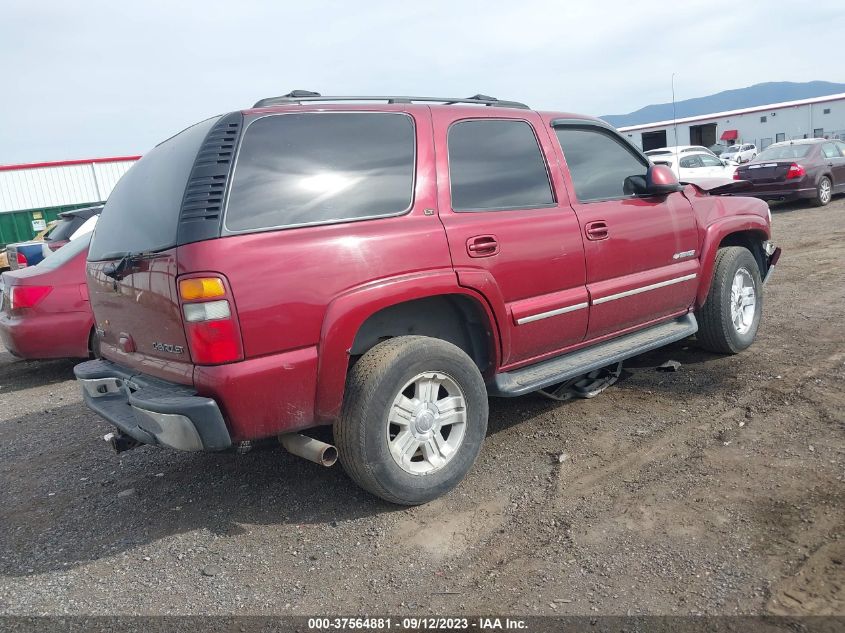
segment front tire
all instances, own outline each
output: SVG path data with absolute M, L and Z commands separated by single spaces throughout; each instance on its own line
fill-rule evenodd
M 349 373 L 342 412 L 334 427 L 335 442 L 341 463 L 349 476 L 362 488 L 390 502 L 405 505 L 422 504 L 445 494 L 461 481 L 475 462 L 486 434 L 488 414 L 488 403 L 485 385 L 477 366 L 459 347 L 442 340 L 419 336 L 406 336 L 390 339 L 372 348 L 357 361 Z
M 813 206 L 822 207 L 830 203 L 832 196 L 832 182 L 827 176 L 823 176 L 820 180 L 816 188 L 816 195 L 812 200 Z
M 718 249 L 712 282 L 706 301 L 698 313 L 699 329 L 697 336 L 699 343 L 703 348 L 716 353 L 735 354 L 747 349 L 755 339 L 762 313 L 762 281 L 757 261 L 747 248 L 731 246 Z

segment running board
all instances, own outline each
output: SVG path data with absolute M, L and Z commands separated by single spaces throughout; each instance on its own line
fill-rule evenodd
M 696 333 L 698 329 L 697 321 L 691 312 L 674 320 L 649 327 L 590 347 L 515 370 L 498 374 L 493 383 L 488 386 L 489 395 L 509 397 L 518 396 L 559 383 L 683 339 Z

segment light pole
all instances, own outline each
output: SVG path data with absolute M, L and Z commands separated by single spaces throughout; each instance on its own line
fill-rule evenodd
M 679 145 L 678 144 L 678 140 L 676 118 L 675 98 L 674 85 L 674 77 L 676 73 L 673 72 L 671 76 L 672 103 L 673 113 L 673 123 L 675 146 Z

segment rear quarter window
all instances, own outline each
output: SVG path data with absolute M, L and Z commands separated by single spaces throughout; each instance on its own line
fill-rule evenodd
M 368 219 L 403 214 L 412 207 L 416 150 L 414 124 L 410 116 L 399 113 L 363 113 L 298 113 L 266 116 L 255 120 L 247 127 L 239 150 L 225 216 L 225 226 L 229 233 Z
M 179 217 L 186 185 L 199 149 L 208 132 L 220 117 L 214 117 L 190 127 L 158 145 L 137 161 L 119 181 L 110 195 L 97 224 L 89 253 L 89 259 L 93 261 L 120 257 L 122 253 L 133 252 L 160 251 L 176 245 Z

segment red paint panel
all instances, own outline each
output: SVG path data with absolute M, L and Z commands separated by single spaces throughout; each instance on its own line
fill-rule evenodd
M 300 430 L 314 425 L 314 400 L 316 388 L 317 347 L 309 347 L 302 349 L 220 366 L 196 367 L 194 374 L 194 382 L 199 395 L 212 398 L 218 403 L 225 418 L 233 441 L 270 437 L 281 433 Z
M 46 270 L 37 266 L 3 273 L 7 296 L 11 287 L 28 287 L 48 286 L 52 289 L 33 307 L 9 313 L 7 303 L 0 315 L 0 338 L 7 349 L 20 357 L 38 359 L 73 357 L 87 358 L 89 337 L 93 324 L 93 316 L 89 304 L 79 290 L 85 279 L 85 251 L 56 269 Z

